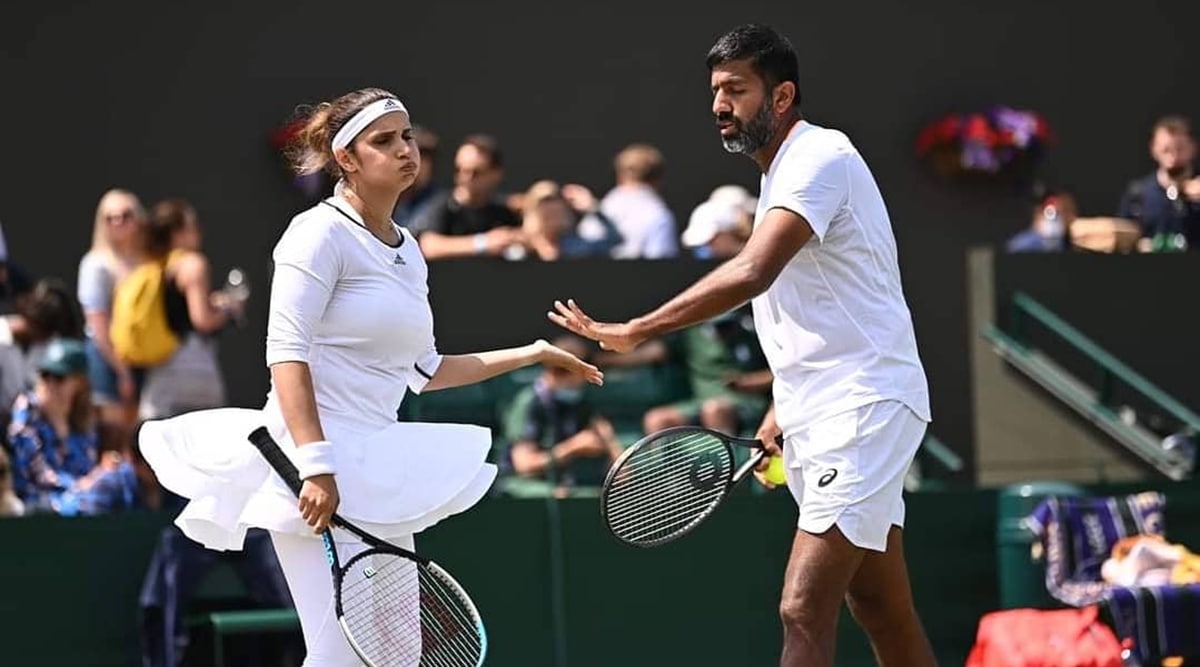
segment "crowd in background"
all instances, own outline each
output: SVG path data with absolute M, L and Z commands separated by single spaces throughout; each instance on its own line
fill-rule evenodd
M 1081 217 L 1076 200 L 1068 188 L 1047 187 L 1036 193 L 1030 226 L 1008 240 L 1008 252 L 1059 252 L 1073 250 L 1108 252 L 1180 252 L 1200 250 L 1200 176 L 1196 172 L 1197 143 L 1187 118 L 1173 115 L 1164 117 L 1155 123 L 1150 132 L 1149 151 L 1157 167 L 1152 172 L 1133 179 L 1119 197 L 1114 197 L 1115 216 Z
M 203 251 L 200 215 L 187 201 L 172 198 L 145 208 L 135 193 L 114 189 L 100 197 L 93 222 L 91 247 L 81 258 L 75 286 L 53 277 L 34 279 L 18 257 L 10 257 L 0 230 L 0 275 L 6 315 L 0 319 L 0 409 L 5 437 L 0 452 L 0 514 L 36 513 L 87 514 L 161 504 L 161 491 L 131 445 L 138 421 L 225 405 L 224 383 L 215 350 L 221 331 L 239 321 L 247 295 L 230 285 L 214 290 L 214 273 Z M 660 193 L 667 173 L 665 156 L 655 146 L 642 143 L 626 146 L 613 157 L 613 187 L 600 196 L 581 184 L 541 179 L 520 190 L 506 189 L 504 153 L 492 136 L 468 135 L 448 152 L 433 130 L 418 126 L 415 133 L 422 160 L 418 180 L 397 205 L 394 219 L 414 232 L 428 260 L 478 256 L 548 261 L 585 257 L 665 260 L 685 255 L 716 260 L 734 255 L 749 237 L 757 204 L 754 194 L 737 185 L 719 185 L 680 224 Z M 1010 252 L 1051 252 L 1071 249 L 1166 252 L 1200 249 L 1200 177 L 1195 173 L 1196 143 L 1187 120 L 1173 115 L 1154 124 L 1149 147 L 1157 169 L 1133 180 L 1117 201 L 1117 214 L 1106 218 L 1081 218 L 1069 189 L 1048 189 L 1037 194 L 1031 226 L 1007 242 Z M 641 426 L 644 433 L 687 422 L 731 432 L 754 428 L 769 401 L 771 378 L 754 337 L 752 321 L 743 308 L 626 355 L 589 355 L 604 368 L 674 364 L 688 376 L 688 397 L 672 404 L 648 407 Z M 547 371 L 533 379 L 512 404 L 500 430 L 502 465 L 513 478 L 543 480 L 553 472 L 556 484 L 595 484 L 621 448 L 610 423 L 582 402 L 582 380 Z M 113 334 L 131 323 L 114 322 L 114 302 L 121 303 L 120 288 L 134 276 L 145 281 L 147 266 L 162 282 L 162 320 L 172 342 L 168 354 L 150 364 L 121 353 Z M 454 163 L 452 183 L 435 181 L 435 167 L 446 158 Z

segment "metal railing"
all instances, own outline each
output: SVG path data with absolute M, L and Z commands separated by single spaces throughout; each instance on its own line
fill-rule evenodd
M 1120 411 L 1124 406 L 1116 405 L 1115 391 L 1118 384 L 1132 389 L 1163 412 L 1178 421 L 1184 430 L 1200 433 L 1200 416 L 1096 343 L 1086 335 L 1025 293 L 1017 292 L 1013 297 L 1009 332 L 1005 332 L 993 325 L 986 328 L 983 334 L 993 345 L 996 352 L 1047 390 L 1080 413 L 1146 463 L 1171 479 L 1179 480 L 1190 476 L 1193 463 L 1190 458 L 1164 447 L 1161 438 L 1133 422 L 1122 418 Z M 1093 388 L 1031 344 L 1029 334 L 1032 325 L 1039 325 L 1082 354 L 1099 372 L 1098 386 Z

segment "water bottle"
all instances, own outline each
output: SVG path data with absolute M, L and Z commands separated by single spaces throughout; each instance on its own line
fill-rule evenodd
M 250 288 L 243 270 L 235 267 L 228 272 L 222 292 L 227 295 L 230 300 L 238 302 L 245 302 L 248 298 L 250 294 Z M 244 325 L 244 315 L 239 311 L 234 311 L 234 322 L 239 327 Z

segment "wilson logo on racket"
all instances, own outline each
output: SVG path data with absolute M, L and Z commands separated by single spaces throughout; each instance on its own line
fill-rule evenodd
M 378 572 L 372 567 L 368 566 L 363 570 L 363 574 L 365 578 L 371 578 Z

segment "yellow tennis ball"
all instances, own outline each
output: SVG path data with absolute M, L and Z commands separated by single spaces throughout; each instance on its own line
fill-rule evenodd
M 770 483 L 779 486 L 786 485 L 785 469 L 782 456 L 773 456 L 769 458 L 768 466 L 763 473 L 764 478 Z

